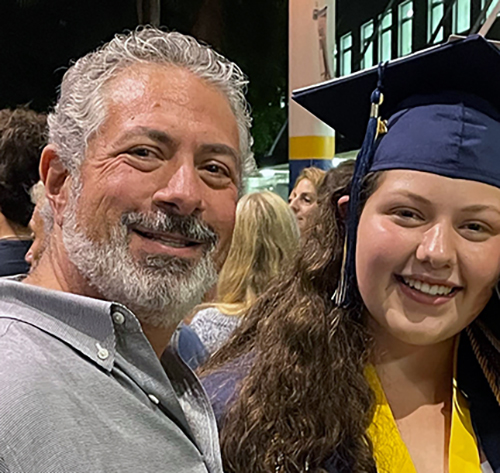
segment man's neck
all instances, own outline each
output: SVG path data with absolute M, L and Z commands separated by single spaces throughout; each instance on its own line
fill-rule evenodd
M 403 418 L 420 407 L 426 405 L 449 405 L 452 391 L 453 359 L 455 340 L 451 339 L 433 345 L 425 346 L 408 345 L 396 339 L 390 336 L 375 337 L 375 352 L 374 363 L 386 396 L 395 418 Z
M 143 331 L 159 359 L 169 344 L 172 337 L 177 327 L 176 325 L 166 328 L 162 327 L 162 328 L 155 327 L 141 322 L 141 324 Z
M 78 272 L 76 268 L 70 261 L 68 257 L 63 245 L 57 244 L 51 239 L 48 243 L 36 266 L 23 281 L 23 282 L 48 289 L 72 293 L 92 297 L 97 297 L 95 293 Z
M 48 289 L 72 293 L 99 299 L 104 299 L 79 273 L 77 269 L 70 261 L 62 244 L 55 244 L 50 240 L 36 267 L 22 282 Z M 144 332 L 157 356 L 160 357 L 168 345 L 173 334 L 177 326 L 165 327 L 160 328 L 141 323 Z M 136 317 L 141 321 L 142 318 L 140 313 L 135 313 Z

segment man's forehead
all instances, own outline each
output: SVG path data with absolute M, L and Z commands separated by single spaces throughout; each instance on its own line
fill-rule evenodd
M 119 105 L 124 105 L 130 103 L 130 101 L 134 101 L 142 99 L 145 95 L 147 89 L 147 85 L 144 79 L 142 79 L 136 74 L 132 74 L 128 71 L 123 71 L 121 74 L 107 84 L 108 91 L 107 98 L 110 102 Z
M 167 64 L 157 64 L 153 63 L 145 64 L 140 63 L 129 66 L 122 70 L 106 84 L 106 99 L 114 103 L 127 105 L 134 101 L 139 101 L 151 96 L 175 98 L 179 105 L 188 104 L 192 98 L 193 92 L 197 91 L 200 95 L 207 94 L 216 94 L 230 107 L 227 97 L 213 85 L 184 67 Z

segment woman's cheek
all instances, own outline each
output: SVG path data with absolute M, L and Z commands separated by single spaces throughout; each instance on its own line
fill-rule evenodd
M 500 241 L 496 241 L 489 246 L 489 249 L 477 244 L 472 248 L 464 249 L 458 252 L 459 266 L 462 275 L 466 280 L 466 285 L 482 285 L 488 293 L 490 288 L 495 286 L 500 278 Z
M 416 235 L 407 229 L 390 222 L 383 218 L 378 218 L 360 225 L 358 236 L 356 258 L 356 269 L 359 287 L 362 295 L 375 290 L 381 285 L 386 288 L 389 280 L 395 273 L 400 273 L 407 265 L 415 251 Z

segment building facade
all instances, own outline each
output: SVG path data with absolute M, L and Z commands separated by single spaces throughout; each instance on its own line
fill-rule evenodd
M 359 1 L 337 0 L 336 51 L 336 64 L 337 76 L 345 75 L 374 65 L 380 62 L 403 56 L 435 44 L 445 42 L 451 34 L 467 35 L 471 32 L 478 32 L 482 23 L 480 15 L 484 8 L 486 16 L 494 9 L 497 0 L 398 0 L 394 1 L 380 0 Z M 496 20 L 487 37 L 493 39 L 500 39 L 500 22 Z
M 478 32 L 485 19 L 499 0 L 356 0 L 336 0 L 336 49 L 335 56 L 336 76 L 343 76 L 375 65 L 382 62 L 407 55 L 411 53 L 445 41 L 453 34 L 466 36 L 471 33 Z M 497 17 L 487 36 L 490 39 L 500 40 L 500 22 Z M 339 153 L 352 149 L 349 143 L 340 136 L 337 136 L 336 148 Z

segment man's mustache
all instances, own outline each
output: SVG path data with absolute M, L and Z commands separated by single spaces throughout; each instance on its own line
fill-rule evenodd
M 143 213 L 135 212 L 128 212 L 122 215 L 121 222 L 125 227 L 135 226 L 139 226 L 147 231 L 156 232 L 161 232 L 177 234 L 189 240 L 193 240 L 207 246 L 208 251 L 214 249 L 217 244 L 219 239 L 218 235 L 210 225 L 196 217 L 188 215 L 180 215 L 173 213 L 167 213 L 160 211 Z

